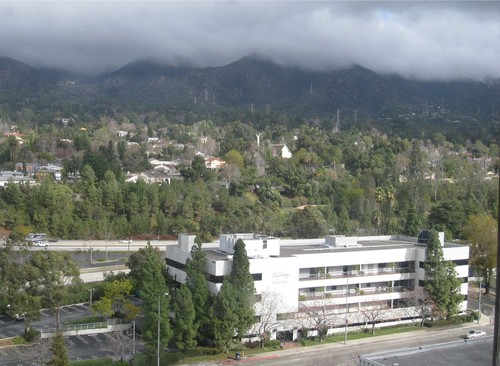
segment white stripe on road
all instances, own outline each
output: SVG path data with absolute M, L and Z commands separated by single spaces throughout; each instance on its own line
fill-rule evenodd
M 77 336 L 77 338 L 81 340 L 83 343 L 88 344 L 89 344 L 89 342 L 81 336 Z
M 64 337 L 67 343 L 68 343 L 73 346 L 76 344 L 68 337 Z
M 94 334 L 92 335 L 88 335 L 91 337 L 97 341 L 97 342 L 102 343 L 102 340 L 97 336 L 99 335 Z

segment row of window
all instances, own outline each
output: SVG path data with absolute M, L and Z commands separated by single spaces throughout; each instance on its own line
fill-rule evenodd
M 469 259 L 461 259 L 459 260 L 452 260 L 451 262 L 455 264 L 456 266 L 469 265 Z M 420 261 L 419 264 L 419 268 L 424 268 L 424 263 L 426 262 Z
M 167 266 L 175 268 L 180 270 L 185 271 L 186 267 L 183 263 L 172 260 L 173 259 L 166 258 L 165 261 L 167 265 Z M 207 275 L 207 279 L 209 282 L 216 283 L 223 283 L 224 276 L 217 276 L 210 274 Z M 261 281 L 262 279 L 262 273 L 254 273 L 256 274 L 251 274 L 254 281 Z

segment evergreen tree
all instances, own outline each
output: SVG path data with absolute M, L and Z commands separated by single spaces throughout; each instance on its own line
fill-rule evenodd
M 315 238 L 323 236 L 328 232 L 328 225 L 322 213 L 315 207 L 308 206 L 301 210 L 297 210 L 293 215 L 291 222 L 292 226 L 292 230 L 291 230 L 295 237 L 306 238 Z
M 237 321 L 235 325 L 236 334 L 239 340 L 244 336 L 254 321 L 254 311 L 253 307 L 255 300 L 254 280 L 250 272 L 250 266 L 247 254 L 243 240 L 240 239 L 235 242 L 233 258 L 232 270 L 229 276 L 229 281 L 235 290 L 235 300 L 237 304 L 236 308 L 237 312 Z
M 407 212 L 404 229 L 404 234 L 407 235 L 415 237 L 419 235 L 419 231 L 421 228 L 422 222 L 414 204 L 410 202 L 410 206 Z
M 202 249 L 201 242 L 198 238 L 195 239 L 196 243 L 191 250 L 191 258 L 186 261 L 186 286 L 190 291 L 195 310 L 195 323 L 199 336 L 200 341 L 204 341 L 208 338 L 213 337 L 213 328 L 212 319 L 210 312 L 213 298 L 209 292 L 206 274 L 206 256 Z
M 61 331 L 57 331 L 55 336 L 52 342 L 51 348 L 52 356 L 51 361 L 47 362 L 47 366 L 69 366 L 70 364 L 66 348 L 64 339 Z
M 352 230 L 352 226 L 350 221 L 349 214 L 345 206 L 344 207 L 343 205 L 338 218 L 338 228 L 337 233 L 347 235 L 351 234 Z
M 236 332 L 236 326 L 238 322 L 239 311 L 238 306 L 238 301 L 236 301 L 237 291 L 230 281 L 228 277 L 225 277 L 219 293 L 216 298 L 215 315 L 213 327 L 214 327 L 214 338 L 218 346 L 221 347 L 224 352 L 228 352 L 232 347 Z
M 143 309 L 145 318 L 142 331 L 144 340 L 148 349 L 152 352 L 157 349 L 158 329 L 158 321 L 160 324 L 160 349 L 166 346 L 171 338 L 172 332 L 170 325 L 168 303 L 168 289 L 164 275 L 165 267 L 163 262 L 149 243 L 144 252 L 144 266 L 141 271 L 141 283 L 142 297 L 144 301 Z M 160 314 L 160 320 L 158 317 L 158 309 Z
M 195 347 L 196 345 L 197 327 L 195 322 L 196 314 L 190 290 L 184 284 L 176 291 L 173 306 L 173 311 L 175 315 L 173 322 L 174 339 L 177 348 L 182 351 Z
M 425 289 L 430 300 L 433 305 L 433 314 L 444 317 L 448 319 L 456 315 L 459 309 L 459 305 L 463 299 L 460 290 L 461 281 L 456 276 L 455 266 L 452 262 L 444 260 L 441 244 L 436 230 L 431 230 L 429 242 L 427 246 L 425 268 L 426 281 L 425 284 Z

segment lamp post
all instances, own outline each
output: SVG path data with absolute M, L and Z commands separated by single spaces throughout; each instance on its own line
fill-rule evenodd
M 91 308 L 92 304 L 92 298 L 93 290 L 94 290 L 93 288 L 89 288 L 88 291 L 90 292 L 89 305 Z
M 160 366 L 160 313 L 161 315 L 160 311 L 161 301 L 162 295 L 159 295 L 158 298 L 158 315 L 157 334 L 157 366 Z M 168 295 L 167 291 L 165 294 L 164 292 L 164 296 L 166 296 Z
M 349 279 L 347 276 L 347 280 L 346 299 L 346 308 L 345 325 L 344 340 L 344 344 L 347 344 L 348 328 L 348 303 L 349 287 L 349 283 L 348 279 Z
M 482 278 L 480 278 L 479 283 L 479 291 L 478 308 L 478 324 L 479 324 L 481 316 L 481 304 L 482 286 Z
M 136 346 L 136 337 L 135 326 L 135 322 L 133 319 L 132 323 L 133 333 L 133 344 L 132 355 L 135 356 Z

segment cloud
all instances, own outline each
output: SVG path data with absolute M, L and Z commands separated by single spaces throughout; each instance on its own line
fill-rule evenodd
M 248 1 L 244 2 L 226 1 L 162 1 L 140 2 L 116 1 L 93 2 L 87 1 L 34 2 L 16 1 L 0 1 L 0 54 L 18 59 L 36 66 L 64 68 L 87 73 L 98 73 L 118 68 L 133 60 L 152 57 L 173 63 L 180 59 L 189 61 L 199 66 L 217 66 L 232 62 L 253 52 L 263 53 L 283 64 L 322 69 L 344 68 L 355 63 L 381 73 L 394 73 L 419 79 L 488 78 L 500 78 L 500 2 L 374 2 L 322 2 L 304 1 L 274 2 Z

